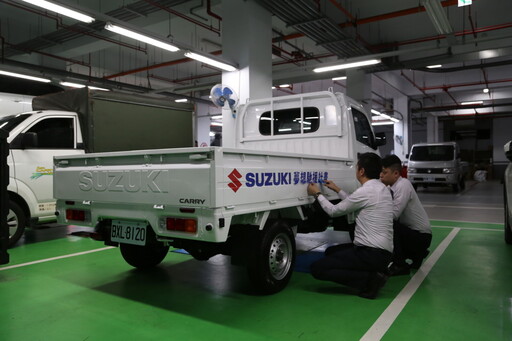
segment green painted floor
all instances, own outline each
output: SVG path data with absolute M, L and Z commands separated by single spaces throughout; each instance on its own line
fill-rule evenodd
M 8 251 L 12 262 L 0 268 L 0 340 L 211 340 L 358 340 L 370 330 L 381 314 L 395 306 L 403 288 L 412 280 L 412 276 L 392 277 L 375 300 L 367 300 L 351 295 L 338 285 L 314 280 L 308 273 L 295 272 L 288 287 L 279 294 L 271 296 L 254 296 L 249 289 L 244 269 L 230 266 L 228 257 L 217 256 L 206 262 L 198 262 L 187 255 L 171 252 L 159 267 L 148 272 L 135 271 L 123 261 L 118 249 L 104 248 L 103 244 L 84 238 L 68 237 L 32 244 L 22 245 Z M 433 240 L 430 258 L 438 246 L 453 230 L 461 228 L 421 284 L 384 334 L 383 340 L 512 340 L 512 248 L 503 242 L 502 224 L 467 223 L 433 220 Z M 25 265 L 30 262 L 49 259 L 49 261 Z M 52 259 L 81 252 L 73 257 Z M 98 252 L 81 253 L 92 249 Z

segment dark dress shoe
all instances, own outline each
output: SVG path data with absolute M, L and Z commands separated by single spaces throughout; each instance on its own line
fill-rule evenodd
M 388 279 L 388 276 L 383 273 L 377 272 L 371 275 L 371 277 L 366 288 L 362 290 L 359 294 L 359 296 L 364 298 L 371 299 L 375 299 L 380 289 L 384 286 Z

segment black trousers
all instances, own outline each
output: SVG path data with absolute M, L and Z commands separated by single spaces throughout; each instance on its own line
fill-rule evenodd
M 428 254 L 428 249 L 431 243 L 432 235 L 428 233 L 423 233 L 411 229 L 406 226 L 399 223 L 400 222 L 394 222 L 394 247 L 393 262 L 398 265 L 403 265 L 407 259 L 411 259 L 413 262 L 420 265 L 424 257 Z
M 355 246 L 353 243 L 343 244 L 330 247 L 325 251 L 325 257 L 315 262 L 311 266 L 311 273 L 316 279 L 335 282 L 344 285 L 360 290 L 364 290 L 367 286 L 370 280 L 378 272 L 385 272 L 393 254 L 385 250 L 375 248 Z

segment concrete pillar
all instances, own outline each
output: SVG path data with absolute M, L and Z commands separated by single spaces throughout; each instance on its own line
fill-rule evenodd
M 371 74 L 367 74 L 363 71 L 355 69 L 347 69 L 347 79 L 346 83 L 347 85 L 346 95 L 363 104 L 363 105 L 369 114 L 372 107 L 371 98 Z
M 223 57 L 238 63 L 239 71 L 229 72 L 222 72 L 222 83 L 229 86 L 235 90 L 239 96 L 241 105 L 249 99 L 272 97 L 272 52 L 271 48 L 272 42 L 272 30 L 271 13 L 264 9 L 254 0 L 222 0 L 222 41 Z M 223 147 L 235 147 L 235 131 L 234 120 L 231 110 L 223 109 Z
M 437 116 L 432 115 L 428 113 L 427 120 L 427 142 L 430 143 L 434 143 L 439 142 L 439 125 Z
M 406 156 L 409 152 L 411 147 L 410 142 L 409 135 L 410 131 L 409 114 L 408 98 L 405 96 L 400 96 L 393 99 L 394 110 L 396 110 L 394 116 L 398 117 L 402 115 L 404 119 L 394 124 L 393 140 L 394 146 L 394 152 L 402 161 L 406 159 Z

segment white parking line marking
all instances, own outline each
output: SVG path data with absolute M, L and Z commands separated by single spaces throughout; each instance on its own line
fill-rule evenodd
M 432 225 L 432 227 L 441 228 L 450 228 L 448 229 L 458 228 L 464 230 L 469 230 L 484 231 L 488 231 L 503 232 L 503 228 L 499 229 L 489 228 L 478 228 L 466 227 L 448 226 Z
M 427 204 L 423 204 L 423 207 L 426 208 L 448 208 L 467 209 L 477 209 L 486 210 L 484 209 L 493 210 L 503 210 L 503 207 L 492 207 L 472 206 L 451 206 L 445 205 Z
M 77 253 L 71 254 L 55 257 L 39 260 L 25 263 L 0 268 L 0 271 L 8 270 L 10 269 L 22 267 L 30 265 L 42 263 L 56 260 L 68 258 L 83 255 L 115 248 L 110 246 L 106 247 Z
M 453 240 L 460 230 L 459 228 L 454 228 L 450 233 L 440 244 L 431 255 L 424 263 L 408 283 L 386 309 L 360 340 L 365 341 L 371 341 L 380 340 L 389 329 L 410 299 L 417 290 L 432 268 Z

